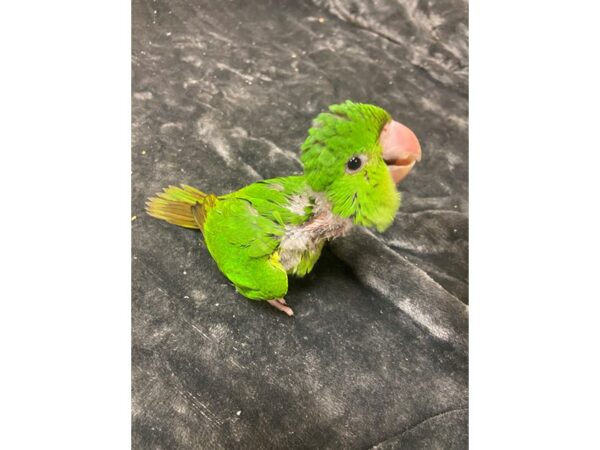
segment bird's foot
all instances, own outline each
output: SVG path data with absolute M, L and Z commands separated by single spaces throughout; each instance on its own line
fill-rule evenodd
M 267 302 L 274 307 L 288 315 L 290 317 L 294 315 L 293 310 L 288 306 L 283 298 L 279 299 L 273 300 L 268 300 Z

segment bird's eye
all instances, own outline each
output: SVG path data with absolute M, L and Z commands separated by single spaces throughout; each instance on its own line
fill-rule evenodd
M 353 173 L 360 169 L 363 163 L 363 161 L 358 156 L 354 156 L 350 158 L 346 164 L 347 170 L 349 173 Z

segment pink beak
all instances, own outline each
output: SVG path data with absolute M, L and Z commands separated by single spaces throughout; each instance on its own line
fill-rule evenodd
M 421 148 L 418 140 L 414 132 L 404 125 L 393 120 L 386 124 L 381 133 L 379 138 L 379 142 L 383 151 L 382 156 L 388 167 L 393 180 L 397 184 L 406 177 L 417 161 L 421 161 Z

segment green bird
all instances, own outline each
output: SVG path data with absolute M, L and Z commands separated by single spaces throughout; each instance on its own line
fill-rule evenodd
M 190 186 L 170 186 L 146 203 L 148 215 L 183 227 L 201 230 L 208 249 L 220 269 L 242 295 L 250 299 L 264 301 L 290 316 L 294 313 L 284 300 L 288 287 L 288 275 L 304 276 L 312 270 L 326 242 L 343 235 L 354 225 L 373 227 L 382 232 L 390 226 L 399 208 L 401 196 L 395 187 L 421 158 L 421 148 L 415 134 L 407 127 L 393 120 L 385 110 L 377 106 L 348 101 L 331 107 L 316 117 L 301 148 L 301 158 L 304 168 L 303 175 L 275 178 L 256 182 L 226 195 L 208 194 Z

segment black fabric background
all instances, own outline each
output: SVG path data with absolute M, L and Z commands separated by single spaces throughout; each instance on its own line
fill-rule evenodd
M 132 208 L 133 212 L 132 361 L 132 439 L 134 448 L 381 448 L 467 449 L 468 395 L 468 178 L 467 3 L 457 0 L 394 2 L 317 1 L 313 2 L 175 1 L 133 0 Z M 360 228 L 329 246 L 310 277 L 291 280 L 287 300 L 297 315 L 291 320 L 268 305 L 243 299 L 217 270 L 198 233 L 149 218 L 143 211 L 145 199 L 167 185 L 185 183 L 222 195 L 257 180 L 300 172 L 298 151 L 313 117 L 329 105 L 348 99 L 378 104 L 415 131 L 423 146 L 423 160 L 401 185 L 404 203 L 392 227 L 382 235 Z

